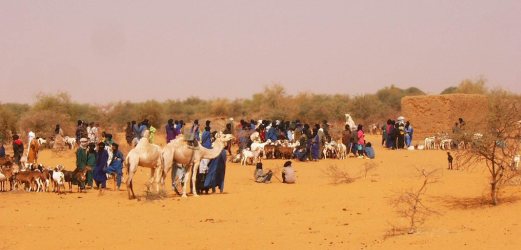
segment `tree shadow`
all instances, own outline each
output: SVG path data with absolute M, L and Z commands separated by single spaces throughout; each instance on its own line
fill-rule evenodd
M 437 196 L 431 198 L 439 201 L 446 207 L 450 209 L 468 210 L 492 207 L 494 206 L 491 201 L 489 197 L 484 196 L 474 197 L 466 197 L 444 196 Z M 517 202 L 521 199 L 521 197 L 511 195 L 513 196 L 503 197 L 499 199 L 499 205 L 509 204 Z

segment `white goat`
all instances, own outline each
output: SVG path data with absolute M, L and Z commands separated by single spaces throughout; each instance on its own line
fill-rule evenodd
M 254 151 L 247 149 L 243 149 L 241 156 L 241 165 L 246 165 L 248 161 L 249 160 L 251 159 L 254 163 L 258 160 L 260 153 L 260 149 L 258 149 Z
M 74 149 L 76 145 L 76 138 L 67 136 L 64 137 L 64 142 L 72 149 Z
M 62 172 L 63 168 L 63 166 L 59 165 L 54 169 L 52 176 L 53 182 L 55 183 L 55 187 L 57 187 L 57 192 L 60 193 L 60 188 L 62 185 L 65 190 L 65 182 L 64 173 Z
M 337 155 L 338 159 L 345 159 L 347 156 L 347 146 L 341 142 L 338 142 L 337 145 Z

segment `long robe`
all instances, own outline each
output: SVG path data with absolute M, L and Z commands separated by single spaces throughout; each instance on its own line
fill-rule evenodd
M 86 149 L 79 147 L 76 152 L 76 169 L 79 170 L 83 170 L 85 167 L 87 163 L 87 153 Z
M 205 130 L 202 135 L 201 144 L 204 147 L 208 149 L 211 149 L 212 147 L 211 134 L 210 132 Z
M 93 171 L 93 177 L 95 181 L 99 182 L 104 183 L 107 179 L 104 169 L 105 168 L 107 167 L 107 163 L 109 156 L 107 151 L 105 150 L 100 151 L 102 152 L 97 152 L 96 166 L 95 167 Z
M 311 152 L 313 160 L 318 160 L 320 155 L 320 150 L 319 152 L 320 146 L 320 138 L 318 134 L 313 138 L 311 146 Z
M 37 140 L 36 139 L 32 139 L 30 143 L 28 156 L 28 160 L 27 158 L 28 163 L 37 163 L 37 157 L 39 149 L 39 145 Z
M 97 153 L 95 152 L 93 153 L 87 152 L 87 157 L 86 166 L 92 167 L 91 168 L 91 170 L 87 172 L 87 184 L 90 186 L 94 185 L 93 184 L 93 170 L 95 169 L 96 163 Z
M 219 186 L 220 192 L 224 192 L 224 182 L 226 167 L 226 150 L 223 149 L 220 155 L 214 159 L 211 160 L 208 166 L 208 172 L 205 180 L 204 187 L 206 188 L 210 188 L 214 189 Z

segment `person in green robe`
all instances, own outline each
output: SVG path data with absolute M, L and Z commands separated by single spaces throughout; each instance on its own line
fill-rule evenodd
M 156 128 L 151 125 L 150 124 L 148 129 L 149 131 L 149 141 L 150 143 L 154 143 L 155 139 L 155 135 L 157 130 L 156 129 Z
M 94 168 L 96 164 L 96 154 L 95 147 L 96 147 L 95 143 L 91 142 L 93 143 L 89 143 L 88 148 L 86 154 L 86 166 L 88 166 L 92 169 L 91 170 L 87 172 L 87 184 L 91 190 L 93 186 L 93 175 L 92 171 Z
M 87 163 L 87 147 L 88 139 L 86 138 L 81 138 L 80 141 L 80 145 L 77 150 L 76 153 L 76 168 L 73 172 L 78 172 L 83 170 L 85 167 Z M 81 190 L 85 189 L 84 183 L 80 183 L 82 184 L 79 184 Z

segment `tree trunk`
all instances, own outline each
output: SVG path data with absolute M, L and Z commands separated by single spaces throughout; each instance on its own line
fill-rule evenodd
M 497 193 L 497 184 L 494 180 L 491 184 L 491 195 L 492 203 L 493 205 L 497 205 L 498 204 Z

